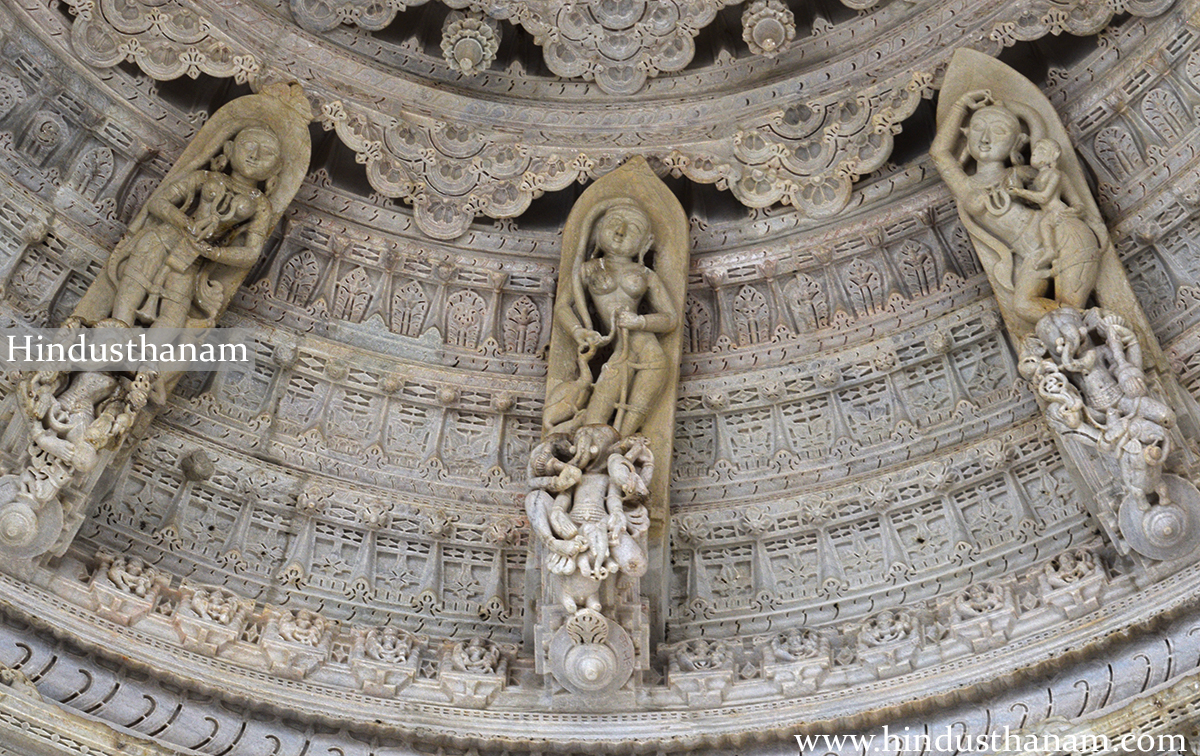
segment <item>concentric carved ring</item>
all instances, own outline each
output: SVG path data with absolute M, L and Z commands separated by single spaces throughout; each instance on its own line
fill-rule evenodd
M 618 690 L 628 682 L 634 669 L 634 649 L 632 641 L 626 630 L 612 620 L 594 612 L 584 611 L 586 623 L 591 630 L 584 636 L 580 636 L 580 629 L 570 620 L 557 630 L 552 639 L 549 651 L 550 669 L 556 681 L 570 692 L 583 695 L 609 694 Z M 602 630 L 592 626 L 594 620 L 603 621 L 608 626 Z

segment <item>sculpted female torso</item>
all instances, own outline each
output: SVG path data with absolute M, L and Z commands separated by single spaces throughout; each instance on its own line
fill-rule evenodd
M 196 296 L 201 267 L 206 260 L 234 267 L 249 267 L 257 258 L 273 223 L 270 202 L 258 186 L 279 171 L 281 147 L 277 138 L 268 128 L 252 127 L 241 130 L 224 150 L 232 169 L 228 174 L 215 170 L 196 170 L 165 187 L 147 204 L 148 222 L 134 238 L 127 258 L 117 262 L 112 317 L 129 325 L 183 327 Z
M 1020 149 L 1028 139 L 1015 110 L 1036 126 L 1041 123 L 1036 115 L 1025 113 L 1021 106 L 994 104 L 988 91 L 978 90 L 965 93 L 952 106 L 946 125 L 940 129 L 929 151 L 955 196 L 972 236 L 998 256 L 989 266 L 993 281 L 1011 301 L 1012 313 L 1031 327 L 1045 314 L 1063 304 L 1075 307 L 1084 307 L 1095 286 L 1102 251 L 1099 238 L 1083 219 L 1063 214 L 1056 218 L 1055 249 L 1043 249 L 1038 225 L 1046 211 L 1023 203 L 1017 196 L 1023 192 Z M 966 155 L 955 154 L 955 147 L 964 131 L 966 139 Z M 964 167 L 967 155 L 975 161 L 975 171 L 969 174 Z M 1053 279 L 1053 299 L 1048 297 Z
M 548 409 L 548 414 L 561 430 L 584 425 L 612 425 L 622 437 L 637 432 L 662 388 L 668 371 L 667 359 L 658 335 L 672 331 L 678 324 L 667 290 L 658 275 L 641 260 L 653 243 L 648 217 L 634 202 L 622 202 L 612 205 L 595 224 L 595 256 L 581 263 L 577 272 L 573 306 L 559 310 L 560 324 L 577 343 L 581 361 L 579 383 L 591 382 L 590 359 L 602 348 L 610 344 L 612 350 L 591 387 L 591 395 L 582 411 L 570 416 L 571 406 L 565 407 L 561 418 Z M 599 317 L 599 329 L 592 327 L 590 309 Z

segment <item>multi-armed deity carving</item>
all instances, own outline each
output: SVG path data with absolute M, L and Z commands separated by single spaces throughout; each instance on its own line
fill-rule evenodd
M 963 49 L 956 54 L 946 75 L 938 110 L 938 132 L 930 151 L 936 165 L 958 202 L 959 213 L 992 284 L 1003 320 L 1020 352 L 1020 371 L 1033 387 L 1048 421 L 1087 495 L 1090 507 L 1119 548 L 1158 561 L 1189 554 L 1200 531 L 1200 492 L 1185 477 L 1195 473 L 1195 464 L 1175 429 L 1179 412 L 1190 418 L 1193 406 L 1168 372 L 1145 315 L 1137 303 L 1070 142 L 1050 103 L 1030 81 L 986 55 Z
M 267 238 L 300 186 L 309 163 L 311 110 L 302 90 L 296 85 L 275 85 L 227 104 L 212 116 L 148 200 L 66 323 L 64 328 L 201 328 L 213 325 L 260 254 Z M 180 375 L 148 368 L 132 373 L 44 371 L 24 375 L 17 390 L 21 413 L 4 438 L 10 452 L 19 457 L 20 471 L 0 478 L 0 552 L 10 556 L 31 557 L 64 550 L 81 523 L 89 494 L 129 433 L 147 420 L 146 402 L 161 403 Z
M 539 671 L 546 672 L 573 694 L 613 693 L 628 682 L 635 666 L 645 668 L 649 628 L 640 596 L 640 579 L 663 550 L 655 540 L 665 532 L 666 498 L 680 343 L 679 335 L 688 255 L 687 220 L 679 203 L 643 160 L 636 159 L 605 177 L 583 194 L 567 220 L 555 311 L 542 441 L 533 451 L 529 465 L 532 491 L 525 500 L 543 580 L 537 631 Z

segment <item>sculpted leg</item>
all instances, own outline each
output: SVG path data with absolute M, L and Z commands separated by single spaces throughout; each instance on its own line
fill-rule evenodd
M 635 353 L 635 358 L 640 366 L 630 388 L 626 402 L 626 410 L 621 416 L 620 424 L 617 429 L 623 438 L 638 430 L 653 404 L 658 399 L 667 378 L 668 372 L 665 355 L 655 338 L 643 339 Z M 639 334 L 645 337 L 649 334 Z
M 611 360 L 601 368 L 600 375 L 594 387 L 592 396 L 585 414 L 585 425 L 608 425 L 612 423 L 613 413 L 619 401 L 621 389 L 627 371 L 624 365 L 615 365 Z
M 1057 237 L 1061 251 L 1055 279 L 1055 298 L 1059 303 L 1079 309 L 1084 309 L 1096 285 L 1100 266 L 1100 247 L 1095 235 L 1085 223 L 1078 219 L 1065 219 L 1057 229 Z
M 1047 270 L 1036 270 L 1023 261 L 1014 278 L 1014 306 L 1019 316 L 1027 321 L 1031 326 L 1035 324 L 1047 313 L 1057 308 L 1058 303 L 1045 297 L 1049 287 Z

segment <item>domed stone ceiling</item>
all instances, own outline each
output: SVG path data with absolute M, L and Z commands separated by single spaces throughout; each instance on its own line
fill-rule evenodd
M 935 101 L 952 54 L 965 47 L 998 57 L 1031 79 L 1055 106 L 1089 174 L 1132 286 L 1183 387 L 1200 394 L 1197 113 L 1200 108 L 1200 31 L 1195 0 L 957 2 L 530 0 L 424 3 L 306 0 L 22 0 L 0 7 L 0 270 L 4 321 L 57 325 L 71 312 L 138 210 L 217 107 L 276 82 L 299 81 L 313 107 L 313 158 L 301 189 L 221 322 L 254 331 L 255 369 L 186 376 L 124 463 L 108 469 L 66 554 L 2 565 L 0 610 L 0 752 L 275 754 L 528 753 L 796 753 L 795 734 L 891 732 L 1179 734 L 1197 726 L 1197 557 L 1158 563 L 1121 554 L 1092 515 L 1025 380 L 983 268 L 928 153 Z M 667 526 L 642 587 L 651 663 L 619 694 L 598 702 L 562 696 L 535 660 L 537 578 L 524 506 L 530 450 L 539 442 L 563 225 L 582 188 L 639 155 L 663 178 L 687 211 L 691 238 Z M 11 394 L 4 415 L 14 428 L 21 415 Z

